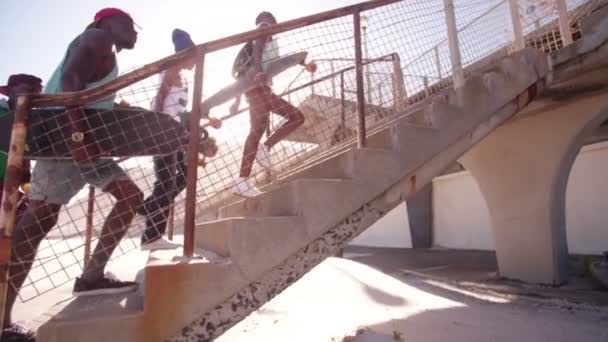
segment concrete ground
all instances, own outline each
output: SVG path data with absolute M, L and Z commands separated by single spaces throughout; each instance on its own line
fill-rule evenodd
M 497 278 L 494 253 L 483 252 L 439 250 L 423 251 L 388 249 L 350 248 L 346 250 L 345 259 L 331 258 L 317 267 L 298 282 L 220 337 L 218 342 L 247 341 L 353 341 L 362 342 L 409 341 L 608 341 L 608 293 L 597 291 L 594 283 L 574 274 L 570 285 L 557 289 L 505 281 Z M 42 314 L 54 304 L 70 297 L 71 283 L 15 308 L 14 318 L 35 327 L 47 318 Z M 145 265 L 146 254 L 138 251 L 127 254 L 109 266 L 109 270 L 126 279 L 134 277 L 136 271 Z M 359 329 L 362 333 L 359 337 L 344 338 L 355 334 Z
M 248 341 L 350 341 L 369 342 L 402 341 L 608 341 L 608 293 L 593 291 L 594 286 L 573 278 L 574 284 L 561 290 L 502 281 L 496 277 L 496 261 L 492 252 L 390 250 L 357 248 L 349 248 L 345 254 L 346 259 L 332 258 L 323 263 L 287 290 L 219 338 L 219 342 Z M 361 329 L 364 333 L 356 338 L 344 338 Z

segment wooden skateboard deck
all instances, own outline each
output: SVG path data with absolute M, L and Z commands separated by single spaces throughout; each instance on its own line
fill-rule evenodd
M 203 112 L 209 112 L 211 108 L 221 105 L 254 88 L 258 85 L 254 78 L 255 78 L 255 72 L 251 68 L 244 76 L 235 82 L 223 88 L 203 101 L 202 106 Z M 301 52 L 277 58 L 276 60 L 269 62 L 266 73 L 269 78 L 272 78 L 289 69 L 305 61 L 308 54 L 307 52 Z
M 167 114 L 153 112 L 140 108 L 126 107 L 109 110 L 83 109 L 83 114 L 85 142 L 95 140 L 103 150 L 111 152 L 106 158 L 164 155 L 179 151 L 187 142 L 187 133 L 184 126 Z M 28 124 L 26 158 L 31 159 L 71 159 L 68 144 L 71 139 L 71 131 L 68 117 L 64 109 L 36 109 L 31 111 L 28 117 Z M 13 118 L 12 114 L 0 118 L 0 149 L 7 152 L 10 142 L 10 134 Z

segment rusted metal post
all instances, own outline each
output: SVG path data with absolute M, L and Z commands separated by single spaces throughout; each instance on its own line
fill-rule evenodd
M 556 4 L 559 17 L 559 27 L 563 45 L 564 47 L 569 45 L 573 43 L 572 33 L 570 29 L 569 22 L 569 18 L 567 5 L 566 0 L 556 0 Z
M 175 209 L 174 204 L 171 204 L 168 214 L 168 225 L 167 236 L 168 240 L 173 241 L 174 231 L 174 227 Z
M 364 58 L 366 62 L 369 60 L 368 37 L 367 31 L 368 25 L 368 16 L 361 16 L 360 25 L 363 32 L 362 37 L 362 43 L 364 50 Z M 372 105 L 372 83 L 371 79 L 370 64 L 366 63 L 363 70 L 365 75 L 366 85 L 364 89 L 367 91 L 367 103 Z
M 440 47 L 436 46 L 434 48 L 434 54 L 438 78 L 441 79 L 443 78 L 440 56 L 439 52 L 439 48 Z
M 18 190 L 22 179 L 23 171 L 23 165 L 27 131 L 27 116 L 30 106 L 30 99 L 26 96 L 17 97 L 15 114 L 12 129 L 10 144 L 4 188 L 2 196 L 2 207 L 0 211 L 0 332 L 5 315 L 4 311 L 9 283 L 9 269 L 11 254 L 12 235 L 15 224 L 16 213 L 19 197 Z
M 345 129 L 346 126 L 345 121 L 346 121 L 345 114 L 345 86 L 344 73 L 343 71 L 340 75 L 340 81 L 341 95 L 340 93 L 341 104 L 340 108 L 341 110 L 340 115 L 342 128 Z
M 354 17 L 355 64 L 356 77 L 357 99 L 358 129 L 358 147 L 362 148 L 366 146 L 366 133 L 365 110 L 365 96 L 362 57 L 361 25 L 360 8 L 356 8 L 353 15 Z
M 184 248 L 183 252 L 185 257 L 192 257 L 194 252 L 194 236 L 196 208 L 197 179 L 198 157 L 198 147 L 200 139 L 200 131 L 201 109 L 204 71 L 204 60 L 205 56 L 204 53 L 196 63 L 194 84 L 193 105 L 189 126 L 189 142 L 187 152 L 187 183 L 185 207 L 184 232 Z
M 514 38 L 514 45 L 515 51 L 522 50 L 525 46 L 525 42 L 523 32 L 519 7 L 519 0 L 509 0 L 511 18 L 512 22 Z
M 444 6 L 446 18 L 446 22 L 450 55 L 452 67 L 454 84 L 454 88 L 461 88 L 464 84 L 464 72 L 462 67 L 461 56 L 459 45 L 458 34 L 454 5 L 454 0 L 444 0 Z
M 272 179 L 272 173 L 270 169 L 265 169 L 264 171 L 264 175 L 265 179 L 264 180 L 264 184 L 268 184 L 271 183 Z M 270 117 L 269 120 L 267 120 L 265 131 L 266 137 L 269 137 L 272 133 L 272 126 L 271 128 L 272 117 Z
M 91 255 L 91 248 L 93 232 L 93 220 L 95 205 L 95 187 L 90 184 L 89 188 L 87 208 L 86 219 L 85 241 L 84 248 L 84 263 L 86 267 L 90 259 Z
M 335 98 L 336 98 L 337 93 L 336 90 L 335 78 L 333 77 L 331 78 L 332 90 L 332 97 Z M 330 73 L 333 74 L 335 73 L 335 64 L 333 60 L 331 61 L 330 62 Z

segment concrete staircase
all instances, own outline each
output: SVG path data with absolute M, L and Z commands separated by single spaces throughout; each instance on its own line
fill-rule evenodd
M 298 107 L 304 113 L 306 120 L 301 128 L 289 136 L 289 141 L 317 144 L 324 148 L 328 147 L 347 140 L 356 136 L 357 126 L 357 109 L 356 102 L 348 100 L 343 100 L 322 95 L 312 94 L 307 97 Z M 367 127 L 375 127 L 381 122 L 387 118 L 392 117 L 397 117 L 403 112 L 403 108 L 397 109 L 397 108 L 372 105 L 366 105 L 366 123 Z M 275 122 L 275 130 L 279 125 L 283 122 Z M 340 118 L 344 115 L 344 123 Z
M 77 299 L 57 309 L 52 318 L 39 329 L 39 341 L 163 341 L 210 341 L 303 276 L 306 272 L 338 250 L 405 199 L 414 194 L 470 148 L 528 104 L 542 89 L 549 70 L 546 56 L 531 48 L 508 56 L 484 72 L 470 77 L 461 89 L 447 91 L 412 113 L 397 114 L 393 120 L 378 127 L 369 134 L 367 148 L 349 146 L 292 171 L 258 198 L 236 202 L 220 209 L 220 220 L 198 224 L 196 234 L 196 247 L 217 255 L 186 260 L 176 257 L 176 252 L 152 253 L 145 269 L 145 286 L 142 297 L 137 295 Z M 427 127 L 412 124 L 412 117 L 424 118 L 431 124 Z

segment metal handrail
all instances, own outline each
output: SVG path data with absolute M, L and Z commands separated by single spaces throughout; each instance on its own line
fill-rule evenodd
M 363 59 L 362 65 L 366 65 L 379 62 L 392 62 L 395 58 L 396 52 L 384 55 L 377 58 L 369 58 Z M 310 62 L 327 62 L 338 61 L 353 62 L 356 60 L 353 58 L 323 58 L 319 59 L 314 59 Z M 344 69 L 337 72 L 333 72 L 332 74 L 326 76 L 321 80 L 325 80 L 334 76 L 337 76 L 339 72 L 351 70 L 350 67 L 348 70 Z M 290 82 L 286 89 L 290 89 L 291 86 L 303 72 L 302 70 L 295 78 L 292 82 Z
M 319 83 L 340 75 L 346 72 L 354 70 L 355 66 L 353 65 L 324 76 L 320 78 L 311 81 L 303 84 L 291 89 L 288 88 L 283 92 L 278 96 L 285 96 Z M 396 53 L 392 53 L 380 57 L 375 59 L 369 59 L 363 63 L 365 65 L 385 61 L 392 61 L 395 59 Z M 230 114 L 220 117 L 220 119 L 225 120 L 229 119 L 238 115 L 248 110 L 249 107 L 245 107 L 233 114 Z M 201 126 L 204 128 L 209 127 L 209 123 L 206 123 Z

